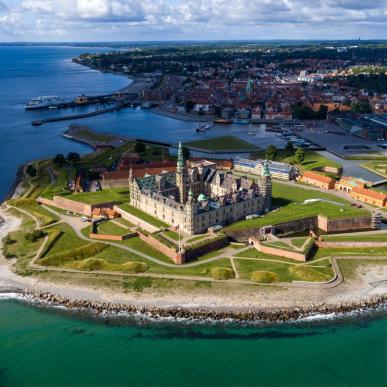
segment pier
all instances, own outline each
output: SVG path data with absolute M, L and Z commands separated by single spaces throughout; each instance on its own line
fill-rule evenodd
M 86 113 L 69 115 L 63 116 L 53 117 L 45 119 L 40 120 L 32 121 L 32 125 L 35 126 L 39 126 L 45 123 L 70 120 L 90 117 L 95 116 L 102 114 L 119 110 L 123 108 L 124 107 L 128 106 L 128 102 L 120 102 L 111 107 L 90 112 Z

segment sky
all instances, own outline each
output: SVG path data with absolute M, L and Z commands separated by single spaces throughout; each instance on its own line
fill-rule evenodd
M 190 40 L 299 39 L 387 39 L 387 0 L 0 0 L 0 41 L 5 42 L 28 41 L 34 42 L 71 41 L 149 41 Z

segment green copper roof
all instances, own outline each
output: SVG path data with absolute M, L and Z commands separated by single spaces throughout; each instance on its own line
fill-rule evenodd
M 183 169 L 184 167 L 184 159 L 182 145 L 180 141 L 179 144 L 178 153 L 177 168 L 179 169 Z
M 198 201 L 203 201 L 207 200 L 207 198 L 205 194 L 201 193 L 198 197 Z
M 271 176 L 269 168 L 269 164 L 268 160 L 265 160 L 264 164 L 263 165 L 263 176 L 268 177 L 270 177 Z

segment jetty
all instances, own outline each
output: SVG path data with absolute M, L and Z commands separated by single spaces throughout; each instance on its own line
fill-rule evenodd
M 127 102 L 120 102 L 110 107 L 103 109 L 95 110 L 91 112 L 79 114 L 74 114 L 70 115 L 53 117 L 45 119 L 32 121 L 32 125 L 35 126 L 39 126 L 45 123 L 70 120 L 85 118 L 99 115 L 110 112 L 117 111 L 123 108 L 124 107 L 128 106 Z

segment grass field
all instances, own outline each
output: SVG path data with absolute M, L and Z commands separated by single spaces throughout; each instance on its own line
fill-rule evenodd
M 327 281 L 333 277 L 333 271 L 329 259 L 320 261 L 314 265 L 291 265 L 278 262 L 273 262 L 241 259 L 235 258 L 235 262 L 238 273 L 242 279 L 250 279 L 254 280 L 253 274 L 257 272 L 271 273 L 275 274 L 270 276 L 270 281 L 266 281 L 264 276 L 263 280 L 258 280 L 258 282 L 282 282 L 301 281 L 320 282 Z
M 230 150 L 252 150 L 252 151 L 257 149 L 257 147 L 251 144 L 236 137 L 232 136 L 223 136 L 209 139 L 194 141 L 183 144 L 188 147 L 204 149 L 205 150 L 221 151 Z
M 55 182 L 53 183 L 48 184 L 42 192 L 41 195 L 42 196 L 46 198 L 53 199 L 51 198 L 55 195 L 59 195 L 69 193 L 71 192 L 67 189 L 67 185 L 69 178 L 69 173 L 71 173 L 71 169 L 61 169 L 59 172 L 59 176 L 57 177 Z
M 111 188 L 113 189 L 108 189 L 96 192 L 87 192 L 77 193 L 70 195 L 65 196 L 69 199 L 87 204 L 94 204 L 110 202 L 122 203 L 128 201 L 129 201 L 129 193 L 127 189 L 123 188 Z
M 179 241 L 180 238 L 181 240 L 181 236 L 176 232 L 171 230 L 167 230 L 163 232 L 163 234 L 175 241 Z
M 77 131 L 77 136 L 83 137 L 84 138 L 106 143 L 111 141 L 115 137 L 109 134 L 100 133 L 89 130 L 85 128 L 84 128 Z
M 330 235 L 324 236 L 324 241 L 351 242 L 387 242 L 387 232 L 383 233 L 371 234 L 364 234 L 363 236 L 361 232 L 357 235 Z M 386 251 L 386 256 L 387 254 L 387 249 Z
M 169 226 L 167 223 L 163 222 L 156 218 L 134 207 L 127 203 L 119 206 L 119 208 L 137 217 L 154 226 L 158 228 L 168 228 Z
M 369 161 L 361 165 L 370 170 L 374 172 L 382 177 L 387 178 L 387 158 L 383 159 L 385 160 L 376 161 L 378 160 Z
M 264 217 L 248 220 L 241 221 L 233 224 L 227 228 L 229 230 L 241 228 L 260 227 L 267 225 L 273 225 L 288 221 L 319 215 L 323 215 L 329 218 L 341 218 L 357 216 L 365 216 L 370 213 L 366 210 L 350 206 L 349 202 L 335 196 L 326 193 L 316 192 L 297 186 L 291 186 L 283 184 L 277 182 L 273 182 L 273 206 L 281 208 L 277 211 L 264 216 Z M 317 198 L 332 201 L 341 205 L 321 201 L 303 204 L 305 200 Z
M 85 246 L 90 243 L 79 238 L 77 236 L 70 226 L 66 224 L 57 224 L 50 229 L 55 230 L 59 230 L 63 232 L 63 233 L 57 241 L 51 247 L 43 256 L 47 256 L 56 254 L 61 253 L 65 251 L 70 251 L 79 247 Z
M 110 221 L 105 222 L 101 223 L 98 226 L 98 233 L 101 234 L 105 234 L 122 236 L 127 234 L 131 231 L 114 223 Z
M 40 226 L 45 226 L 55 222 L 59 219 L 54 215 L 39 205 L 34 199 L 30 198 L 26 199 L 22 198 L 20 199 L 12 199 L 8 201 L 9 204 L 16 207 L 24 210 L 36 217 L 38 221 Z

